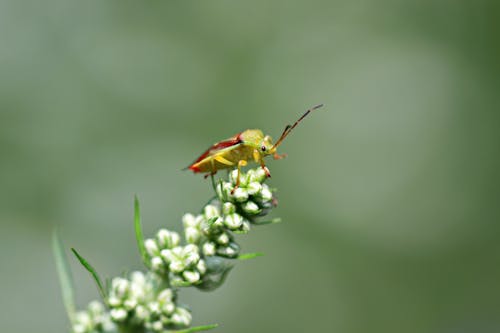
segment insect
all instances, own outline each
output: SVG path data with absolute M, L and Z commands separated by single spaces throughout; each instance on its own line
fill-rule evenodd
M 278 140 L 273 145 L 272 138 L 268 135 L 264 135 L 262 131 L 258 129 L 248 129 L 233 136 L 228 139 L 215 143 L 202 154 L 190 165 L 185 169 L 189 169 L 196 173 L 206 173 L 204 177 L 213 176 L 219 170 L 223 169 L 238 168 L 238 173 L 235 188 L 239 186 L 241 167 L 246 166 L 248 162 L 252 160 L 260 164 L 268 177 L 271 176 L 269 170 L 266 166 L 264 160 L 266 156 L 272 155 L 274 159 L 280 159 L 286 157 L 286 153 L 281 155 L 277 153 L 277 148 L 296 126 L 311 112 L 323 106 L 323 104 L 319 104 L 309 109 L 292 125 L 287 125 Z

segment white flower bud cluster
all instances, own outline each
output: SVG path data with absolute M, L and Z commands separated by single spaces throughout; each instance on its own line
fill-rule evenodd
M 200 257 L 198 245 L 192 244 L 188 244 L 185 246 L 179 246 L 180 238 L 178 233 L 164 229 L 161 229 L 156 235 L 156 239 L 148 239 L 144 241 L 145 248 L 151 259 L 151 270 L 159 276 L 171 275 L 172 282 L 182 285 L 189 285 L 198 283 L 206 270 L 205 261 Z M 190 243 L 193 243 L 201 237 L 199 229 L 196 225 L 197 221 L 191 216 L 186 216 L 185 219 L 186 238 L 190 237 Z
M 132 272 L 129 278 L 116 277 L 112 280 L 106 300 L 109 310 L 105 311 L 102 303 L 92 302 L 86 311 L 77 312 L 73 321 L 73 332 L 78 333 L 95 333 L 116 332 L 118 327 L 138 327 L 140 331 L 161 332 L 189 327 L 192 319 L 190 311 L 176 304 L 176 287 L 193 286 L 203 290 L 213 290 L 219 287 L 232 267 L 225 258 L 237 258 L 240 250 L 238 244 L 234 242 L 234 233 L 247 233 L 252 223 L 258 224 L 257 217 L 267 214 L 276 204 L 271 190 L 264 182 L 267 178 L 264 170 L 260 167 L 241 174 L 239 185 L 236 189 L 237 170 L 231 171 L 229 181 L 222 181 L 216 187 L 217 197 L 204 207 L 202 212 L 197 215 L 187 214 L 182 217 L 186 245 L 181 245 L 179 233 L 164 229 L 159 230 L 154 238 L 146 239 L 144 245 L 147 255 L 146 265 L 151 271 L 147 273 Z
M 160 229 L 157 233 L 155 239 L 146 239 L 144 243 L 147 252 L 150 258 L 150 264 L 153 271 L 159 274 L 164 274 L 168 272 L 168 268 L 163 257 L 164 252 L 178 246 L 180 242 L 180 237 L 178 233 L 164 229 Z
M 114 278 L 111 282 L 111 286 L 108 297 L 107 302 L 110 308 L 110 315 L 112 320 L 117 323 L 124 322 L 128 320 L 139 323 L 144 321 L 147 317 L 147 308 L 154 292 L 154 278 L 150 275 L 144 275 L 142 272 L 136 271 L 130 274 L 130 279 L 119 277 Z
M 149 312 L 149 316 L 144 326 L 151 331 L 161 332 L 167 329 L 188 327 L 191 323 L 192 317 L 190 312 L 186 308 L 175 305 L 175 296 L 172 290 L 167 288 L 158 293 L 155 299 L 150 303 L 148 308 Z
M 240 174 L 240 185 L 235 189 L 238 172 L 234 169 L 230 174 L 230 181 L 220 183 L 217 187 L 218 196 L 226 203 L 231 203 L 226 207 L 222 207 L 228 212 L 236 212 L 240 215 L 251 221 L 252 217 L 264 215 L 276 204 L 271 190 L 267 185 L 263 183 L 267 177 L 264 170 L 261 167 L 256 169 L 252 169 L 245 173 Z M 238 218 L 231 217 L 229 221 L 225 221 L 226 225 L 238 225 L 239 221 Z M 226 216 L 230 214 L 225 213 Z
M 205 205 L 202 214 L 195 216 L 191 214 L 185 214 L 183 217 L 183 224 L 185 229 L 186 241 L 190 243 L 198 244 L 202 256 L 211 256 L 218 255 L 231 258 L 236 257 L 239 251 L 239 247 L 233 241 L 233 237 L 230 231 L 248 231 L 250 224 L 240 215 L 236 214 L 234 209 L 230 214 L 221 213 L 217 202 Z M 228 226 L 228 221 L 233 224 Z M 231 205 L 231 203 L 226 204 Z
M 202 276 L 206 271 L 206 266 L 205 262 L 200 255 L 198 246 L 191 244 L 184 246 L 178 246 L 172 249 L 162 250 L 161 254 L 164 262 L 168 267 L 168 269 L 171 273 L 171 280 L 173 284 L 182 285 L 191 285 L 200 282 Z
M 196 216 L 188 213 L 183 216 L 182 219 L 184 230 L 185 238 L 187 243 L 192 244 L 199 244 L 202 239 L 203 235 L 202 226 L 206 224 L 205 214 L 201 214 Z
M 105 310 L 103 304 L 97 301 L 92 301 L 88 306 L 86 311 L 80 311 L 76 313 L 73 323 L 73 333 L 87 333 L 104 332 L 113 331 L 115 328 L 115 324 L 111 320 L 110 316 Z
M 268 178 L 262 168 L 256 168 L 240 174 L 240 186 L 235 189 L 237 170 L 230 172 L 230 182 L 220 182 L 216 188 L 218 198 L 205 206 L 200 215 L 185 214 L 182 219 L 187 243 L 198 245 L 202 256 L 212 256 L 216 255 L 228 258 L 236 258 L 239 253 L 239 246 L 234 242 L 232 232 L 239 233 L 245 233 L 249 231 L 251 222 L 253 218 L 267 213 L 268 209 L 274 206 L 274 199 L 271 191 L 267 185 L 262 183 Z
M 112 279 L 107 302 L 110 308 L 109 317 L 113 322 L 118 324 L 131 323 L 135 325 L 143 325 L 147 328 L 154 331 L 162 331 L 168 328 L 180 328 L 189 326 L 191 321 L 191 315 L 188 310 L 175 304 L 175 294 L 173 290 L 168 288 L 162 290 L 158 292 L 158 287 L 161 283 L 158 278 L 151 274 L 146 274 L 136 271 L 131 274 L 129 279 L 119 277 Z
M 145 248 L 150 257 L 151 268 L 153 272 L 160 276 L 165 276 L 165 274 L 171 274 L 175 282 L 183 284 L 195 284 L 199 281 L 206 270 L 204 261 L 201 259 L 198 246 L 194 244 L 189 244 L 185 246 L 179 246 L 180 240 L 179 235 L 175 232 L 164 229 L 158 231 L 155 239 L 149 239 L 145 240 Z M 195 227 L 187 227 L 186 237 L 190 234 L 190 243 L 194 243 L 196 239 L 199 239 L 200 235 L 197 235 L 198 231 Z M 189 218 L 184 219 L 189 221 Z

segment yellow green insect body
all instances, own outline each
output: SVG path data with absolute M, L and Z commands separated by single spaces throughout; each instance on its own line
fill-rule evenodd
M 298 124 L 303 119 L 312 111 L 321 107 L 322 103 L 308 110 L 292 125 L 287 125 L 277 142 L 273 144 L 271 137 L 268 135 L 264 135 L 262 131 L 258 129 L 249 129 L 237 134 L 226 140 L 221 141 L 214 144 L 195 160 L 188 168 L 196 173 L 206 173 L 206 176 L 215 174 L 218 170 L 232 168 L 238 168 L 239 173 L 242 166 L 246 165 L 248 161 L 253 161 L 260 164 L 268 177 L 270 176 L 269 169 L 265 166 L 264 159 L 266 156 L 271 155 L 277 160 L 285 156 L 277 154 L 277 147 L 282 143 L 285 138 Z

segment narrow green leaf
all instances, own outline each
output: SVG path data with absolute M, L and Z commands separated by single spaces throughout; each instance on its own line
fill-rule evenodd
M 240 254 L 236 259 L 243 261 L 243 260 L 247 260 L 262 256 L 264 255 L 264 253 L 256 252 L 254 253 Z
M 205 331 L 210 330 L 215 328 L 218 327 L 218 324 L 212 324 L 210 325 L 205 325 L 193 327 L 181 330 L 169 331 L 167 332 L 176 333 L 187 333 Z
M 252 223 L 256 225 L 262 225 L 273 224 L 280 223 L 282 221 L 281 218 L 274 218 L 270 220 L 258 221 L 253 221 Z
M 141 257 L 145 266 L 149 268 L 149 264 L 148 255 L 145 247 L 142 229 L 140 210 L 140 205 L 137 196 L 135 196 L 134 199 L 134 218 L 135 232 L 137 244 Z
M 85 269 L 90 273 L 95 281 L 102 299 L 106 302 L 106 293 L 105 289 L 104 289 L 100 278 L 98 274 L 94 268 L 73 248 L 71 248 L 71 250 Z
M 55 259 L 56 265 L 61 287 L 62 296 L 65 308 L 70 321 L 73 322 L 76 312 L 74 292 L 74 285 L 66 255 L 65 254 L 63 245 L 58 233 L 55 229 L 53 235 L 52 242 L 52 246 L 53 254 Z

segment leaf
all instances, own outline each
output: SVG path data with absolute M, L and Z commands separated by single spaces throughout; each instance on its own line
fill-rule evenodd
M 140 205 L 137 196 L 135 196 L 134 199 L 134 218 L 135 232 L 137 244 L 141 257 L 145 266 L 149 268 L 149 258 L 145 247 L 143 234 L 142 232 L 142 228 L 140 212 Z
M 187 333 L 205 331 L 210 330 L 215 328 L 218 327 L 218 324 L 212 324 L 210 325 L 205 325 L 193 327 L 181 330 L 169 331 L 167 332 L 176 333 Z
M 281 218 L 274 218 L 270 220 L 258 221 L 253 221 L 252 223 L 256 225 L 262 225 L 273 224 L 280 223 L 282 221 Z
M 256 252 L 254 253 L 240 254 L 236 259 L 243 261 L 246 260 L 252 259 L 257 257 L 264 256 L 264 253 Z
M 211 256 L 205 258 L 206 265 L 207 267 L 207 271 L 203 278 L 201 283 L 194 286 L 197 288 L 204 291 L 211 291 L 216 289 L 222 285 L 226 279 L 229 273 L 234 266 L 222 258 L 217 256 Z
M 57 270 L 60 282 L 62 295 L 63 300 L 66 311 L 69 318 L 70 322 L 73 322 L 76 312 L 74 292 L 74 285 L 69 266 L 66 255 L 65 255 L 62 242 L 57 231 L 55 229 L 53 233 L 52 243 L 52 247 L 53 253 L 56 263 Z
M 71 250 L 85 269 L 90 273 L 95 281 L 102 299 L 106 302 L 106 293 L 105 289 L 104 289 L 100 278 L 98 274 L 94 268 L 73 248 L 71 248 Z

